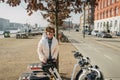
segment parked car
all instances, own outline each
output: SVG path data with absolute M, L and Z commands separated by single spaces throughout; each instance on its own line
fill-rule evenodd
M 116 36 L 120 36 L 120 32 L 118 32 L 117 31 Z
M 75 31 L 78 32 L 79 32 L 79 28 L 76 28 Z
M 91 33 L 91 35 L 96 36 L 97 36 L 97 35 L 99 31 L 97 30 L 93 30 Z
M 112 35 L 109 33 L 102 31 L 103 32 L 99 32 L 97 35 L 98 37 L 105 38 L 112 38 Z
M 87 30 L 82 30 L 83 35 L 84 34 L 91 35 L 91 31 L 86 29 Z
M 16 39 L 19 39 L 28 38 L 28 32 L 22 31 L 18 31 L 16 34 Z
M 5 38 L 11 37 L 10 36 L 10 31 L 4 31 L 3 34 Z

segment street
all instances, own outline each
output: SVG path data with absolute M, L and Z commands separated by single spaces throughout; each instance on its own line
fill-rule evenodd
M 68 31 L 64 31 L 64 35 L 65 33 L 66 37 L 67 35 L 70 41 L 83 55 L 84 56 L 86 56 L 90 58 L 91 60 L 92 65 L 97 65 L 99 66 L 101 71 L 103 72 L 105 79 L 106 80 L 120 80 L 120 72 L 119 67 L 120 69 L 120 62 L 119 64 L 120 58 L 120 38 L 116 38 L 106 39 L 94 37 L 90 35 L 85 35 L 85 38 L 83 38 L 83 34 L 80 33 L 82 32 Z

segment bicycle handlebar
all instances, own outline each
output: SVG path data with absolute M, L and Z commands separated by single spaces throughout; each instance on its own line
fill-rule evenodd
M 55 62 L 55 59 L 48 59 L 47 62 L 42 65 L 42 68 L 45 70 L 47 70 L 51 67 L 55 67 L 54 62 L 55 64 L 54 60 Z
M 71 51 L 74 53 L 74 57 L 77 59 L 79 59 L 83 57 L 83 56 L 80 52 L 76 51 Z

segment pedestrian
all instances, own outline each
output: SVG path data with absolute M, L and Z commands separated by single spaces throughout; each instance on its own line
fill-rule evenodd
M 48 63 L 46 62 L 50 59 L 54 59 L 55 65 L 57 60 L 58 54 L 58 40 L 54 37 L 55 31 L 56 30 L 52 27 L 47 27 L 45 33 L 45 35 L 44 33 L 38 44 L 38 47 L 37 52 L 39 56 L 40 61 L 43 63 Z

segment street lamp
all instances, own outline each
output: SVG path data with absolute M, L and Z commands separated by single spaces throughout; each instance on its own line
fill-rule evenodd
M 85 4 L 86 0 L 81 0 L 81 2 L 83 2 L 84 15 L 83 28 L 83 38 L 85 38 Z
M 71 28 L 70 22 L 70 18 L 69 21 L 69 34 L 70 32 L 70 26 Z

